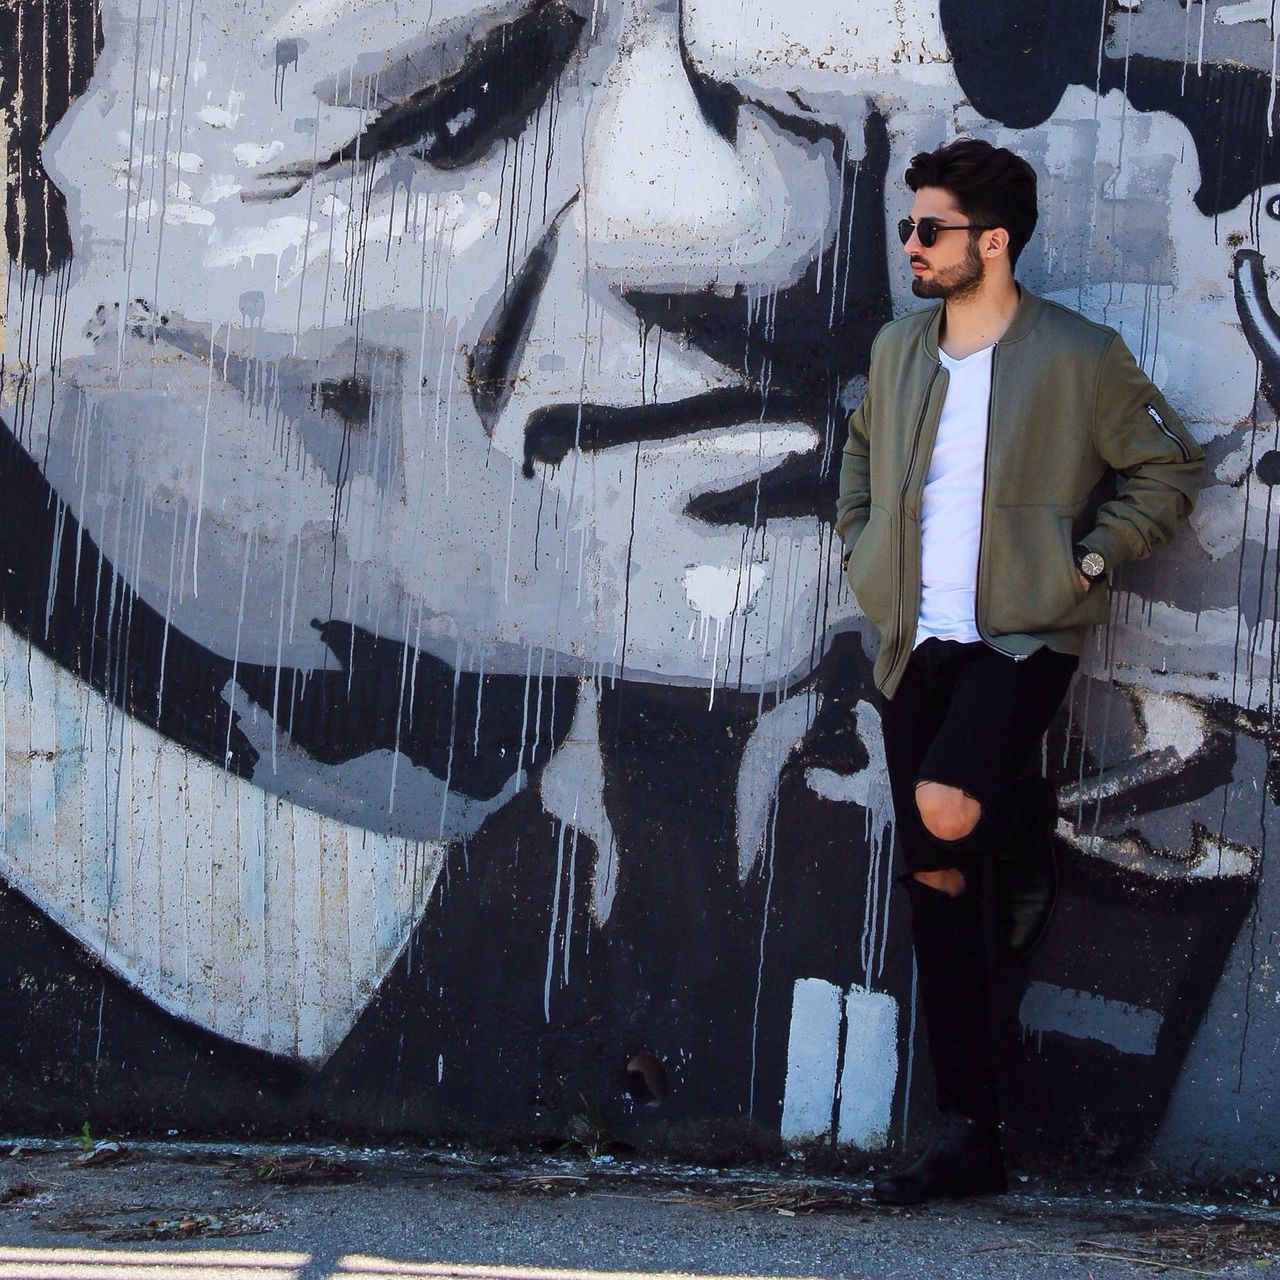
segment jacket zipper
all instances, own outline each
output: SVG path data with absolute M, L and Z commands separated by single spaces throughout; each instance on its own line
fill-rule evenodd
M 1157 424 L 1159 428 L 1175 445 L 1178 449 L 1184 463 L 1191 461 L 1191 455 L 1185 444 L 1170 428 L 1165 425 L 1163 421 L 1157 419 Z
M 984 446 L 984 464 L 980 514 L 979 539 L 975 587 L 974 610 L 975 626 L 983 642 L 997 652 L 1018 662 L 1025 661 L 1028 654 L 1009 654 L 994 643 L 988 635 L 983 624 L 980 598 L 982 558 L 985 530 L 987 522 L 987 495 L 990 464 L 993 418 L 995 403 L 995 382 L 999 343 L 992 346 L 991 374 L 988 403 L 986 440 Z
M 904 618 L 903 614 L 904 600 L 903 579 L 905 571 L 905 503 L 919 450 L 925 418 L 927 413 L 933 386 L 942 367 L 940 362 L 936 362 L 926 387 L 915 430 L 912 448 L 898 500 L 899 524 L 898 555 L 898 590 L 897 647 L 890 670 L 897 666 L 903 641 Z

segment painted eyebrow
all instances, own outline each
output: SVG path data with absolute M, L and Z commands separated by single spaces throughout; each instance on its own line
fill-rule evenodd
M 586 19 L 559 0 L 539 0 L 535 7 L 496 28 L 470 46 L 460 67 L 437 81 L 381 109 L 355 138 L 314 164 L 277 169 L 270 175 L 309 178 L 343 163 L 408 146 L 430 134 L 440 137 L 451 133 L 449 125 L 477 105 L 475 84 L 481 84 L 489 126 L 469 144 L 464 143 L 432 163 L 439 169 L 457 168 L 473 162 L 491 145 L 495 136 L 514 137 L 545 96 L 545 69 L 562 66 L 576 46 Z M 514 58 L 539 72 L 528 76 L 513 75 Z

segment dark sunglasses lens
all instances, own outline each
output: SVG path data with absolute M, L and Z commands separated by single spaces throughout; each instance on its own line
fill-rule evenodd
M 914 232 L 917 236 L 921 246 L 927 248 L 931 247 L 935 244 L 939 228 L 935 219 L 926 216 L 916 223 L 909 218 L 902 218 L 898 224 L 898 232 L 902 244 L 906 245 Z

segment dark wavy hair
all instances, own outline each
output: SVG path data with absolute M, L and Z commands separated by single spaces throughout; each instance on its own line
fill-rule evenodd
M 967 220 L 975 224 L 1004 228 L 1009 234 L 1009 256 L 1013 266 L 1033 233 L 1038 220 L 1036 173 L 1028 162 L 1013 152 L 978 139 L 962 138 L 913 156 L 905 175 L 907 185 L 913 193 L 923 187 L 936 187 L 948 191 Z

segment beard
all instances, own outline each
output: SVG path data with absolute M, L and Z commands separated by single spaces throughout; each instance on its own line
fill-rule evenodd
M 938 273 L 931 279 L 917 278 L 912 281 L 911 288 L 915 297 L 948 301 L 962 301 L 971 297 L 980 290 L 983 280 L 983 263 L 977 247 L 977 237 L 969 236 L 965 257 L 960 263 L 949 269 Z

